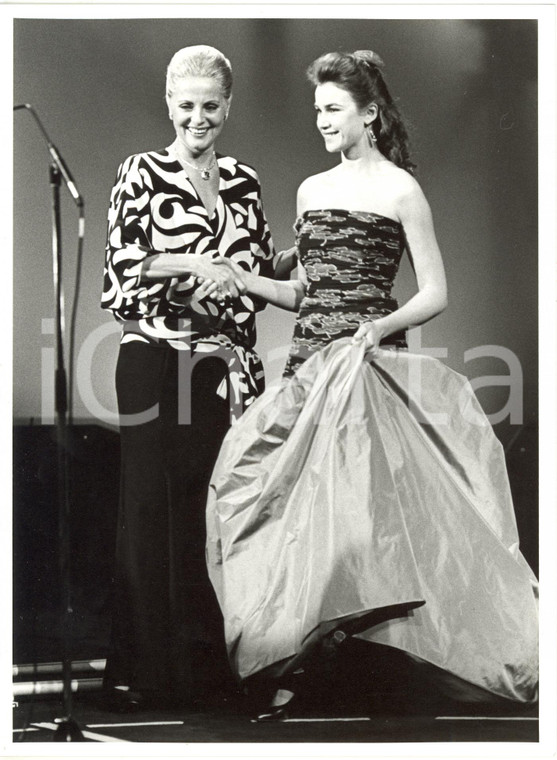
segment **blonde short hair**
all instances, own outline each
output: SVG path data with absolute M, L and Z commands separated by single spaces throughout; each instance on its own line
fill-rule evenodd
M 230 62 L 220 51 L 213 47 L 205 45 L 196 45 L 183 48 L 174 54 L 167 68 L 166 81 L 166 93 L 167 97 L 171 95 L 177 80 L 191 76 L 210 77 L 216 80 L 221 87 L 225 98 L 230 99 L 232 87 L 232 71 Z

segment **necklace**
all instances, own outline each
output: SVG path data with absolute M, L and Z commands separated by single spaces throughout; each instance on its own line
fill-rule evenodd
M 201 174 L 201 178 L 206 181 L 210 179 L 210 173 L 216 164 L 216 156 L 213 151 L 213 156 L 212 161 L 209 166 L 203 167 L 199 167 L 190 163 L 186 159 L 179 155 L 177 150 L 175 149 L 176 155 L 180 161 L 186 164 L 197 171 Z

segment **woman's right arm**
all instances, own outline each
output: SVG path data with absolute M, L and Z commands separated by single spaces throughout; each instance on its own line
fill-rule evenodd
M 265 300 L 266 302 L 289 311 L 297 311 L 305 292 L 307 281 L 303 272 L 300 266 L 299 275 L 299 279 L 287 281 L 279 281 L 253 274 L 254 273 L 244 272 L 244 281 L 249 294 Z
M 156 316 L 161 302 L 167 292 L 171 280 L 175 279 L 182 298 L 186 298 L 198 291 L 198 295 L 204 296 L 203 289 L 199 293 L 200 283 L 209 278 L 214 279 L 223 284 L 222 290 L 233 294 L 242 293 L 245 289 L 236 275 L 210 263 L 216 252 L 201 254 L 172 254 L 153 250 L 150 234 L 150 223 L 151 217 L 149 183 L 145 180 L 149 166 L 140 154 L 131 156 L 120 165 L 110 199 L 103 289 L 101 307 L 112 310 L 123 318 L 135 318 L 139 315 Z
M 247 291 L 244 283 L 245 274 L 242 270 L 235 272 L 225 267 L 218 266 L 214 262 L 213 254 L 194 254 L 184 253 L 180 254 L 160 253 L 153 253 L 142 262 L 141 277 L 144 281 L 165 279 L 174 277 L 195 276 L 200 282 L 211 281 L 219 292 L 225 293 L 234 298 Z

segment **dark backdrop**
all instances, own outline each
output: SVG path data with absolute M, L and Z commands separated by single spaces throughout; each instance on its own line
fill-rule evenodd
M 470 20 L 182 19 L 71 20 L 17 19 L 14 25 L 14 103 L 32 103 L 65 158 L 86 201 L 86 232 L 76 348 L 79 359 L 75 417 L 83 423 L 71 437 L 73 514 L 74 655 L 103 654 L 106 641 L 107 606 L 118 483 L 118 442 L 116 432 L 101 428 L 116 423 L 113 381 L 118 339 L 113 318 L 99 308 L 108 199 L 119 161 L 131 153 L 167 146 L 174 138 L 164 101 L 165 68 L 174 51 L 188 44 L 207 43 L 220 48 L 232 61 L 235 79 L 232 113 L 217 148 L 257 167 L 261 179 L 266 210 L 277 248 L 292 245 L 296 188 L 307 175 L 323 170 L 337 160 L 326 153 L 314 124 L 312 91 L 304 76 L 305 67 L 319 54 L 336 49 L 374 48 L 385 60 L 387 80 L 410 124 L 418 177 L 430 201 L 449 279 L 450 307 L 423 330 L 424 345 L 448 348 L 447 364 L 471 377 L 509 374 L 504 360 L 489 357 L 465 362 L 465 352 L 479 345 L 496 345 L 513 353 L 523 374 L 524 421 L 504 419 L 494 427 L 506 446 L 523 550 L 533 567 L 537 568 L 536 488 L 537 356 L 537 22 L 521 20 L 481 21 Z M 21 660 L 55 657 L 59 651 L 54 432 L 51 423 L 53 341 L 48 322 L 53 316 L 48 155 L 35 124 L 26 112 L 16 113 L 14 129 L 14 414 L 19 424 L 15 432 L 15 656 Z M 270 383 L 281 374 L 294 317 L 270 306 L 259 318 L 259 347 Z M 75 274 L 76 208 L 63 191 L 64 279 L 69 307 Z M 505 405 L 509 388 L 492 385 L 477 391 L 488 413 Z M 405 260 L 395 294 L 404 301 L 413 291 L 413 273 Z
M 419 177 L 431 204 L 449 278 L 450 307 L 422 331 L 425 345 L 448 348 L 447 364 L 471 377 L 509 374 L 505 360 L 486 358 L 465 362 L 465 351 L 480 345 L 498 345 L 514 352 L 524 373 L 524 422 L 535 425 L 537 404 L 537 146 L 536 20 L 190 19 L 15 20 L 15 102 L 29 102 L 35 107 L 72 171 L 85 200 L 87 216 L 83 274 L 76 347 L 80 361 L 75 417 L 88 422 L 115 422 L 113 375 L 118 341 L 112 317 L 99 309 L 107 203 L 118 163 L 129 154 L 168 145 L 174 137 L 163 98 L 166 64 L 178 47 L 204 42 L 220 48 L 232 61 L 235 79 L 231 116 L 217 147 L 255 166 L 261 177 L 267 214 L 277 247 L 292 245 L 296 189 L 301 180 L 338 160 L 326 154 L 314 124 L 312 92 L 304 77 L 305 67 L 318 55 L 332 49 L 372 48 L 385 59 L 387 80 L 410 124 Z M 53 339 L 40 320 L 53 317 L 48 161 L 45 146 L 28 113 L 15 114 L 14 139 L 15 417 L 49 420 L 52 403 L 50 373 Z M 271 307 L 259 318 L 259 346 L 270 382 L 280 375 L 294 317 Z M 64 191 L 64 273 L 67 300 L 71 303 L 75 263 L 76 209 Z M 492 386 L 478 391 L 487 412 L 504 407 L 509 388 Z M 413 290 L 412 272 L 405 261 L 396 292 L 404 300 Z M 497 434 L 508 445 L 521 427 L 506 420 L 496 425 Z

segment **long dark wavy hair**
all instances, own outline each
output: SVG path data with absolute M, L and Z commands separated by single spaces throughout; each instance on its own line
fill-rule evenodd
M 382 154 L 398 166 L 414 175 L 415 165 L 411 160 L 410 156 L 408 132 L 398 108 L 388 90 L 381 69 L 384 64 L 378 55 L 368 50 L 360 50 L 353 53 L 335 52 L 324 54 L 314 61 L 307 69 L 307 77 L 316 86 L 330 81 L 349 92 L 359 108 L 363 109 L 373 102 L 378 106 L 378 115 L 373 125 L 378 147 Z

